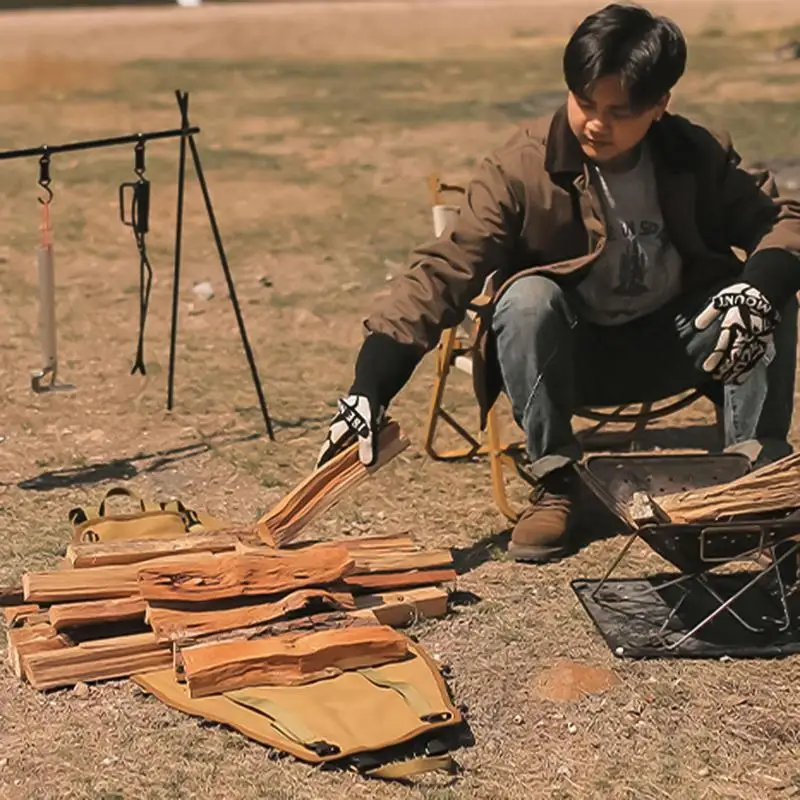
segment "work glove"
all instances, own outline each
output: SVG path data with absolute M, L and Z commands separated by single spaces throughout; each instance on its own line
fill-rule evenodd
M 330 423 L 326 437 L 318 457 L 316 467 L 320 467 L 355 441 L 359 442 L 359 459 L 366 466 L 373 466 L 377 461 L 379 449 L 379 431 L 385 417 L 390 402 L 408 380 L 424 354 L 424 350 L 414 345 L 404 344 L 383 333 L 371 333 L 364 340 L 356 361 L 354 381 L 347 395 L 339 400 L 337 412 Z
M 331 421 L 325 441 L 320 451 L 316 466 L 319 468 L 336 454 L 344 449 L 357 439 L 359 444 L 359 460 L 366 466 L 372 466 L 378 459 L 378 435 L 381 423 L 385 414 L 386 408 L 370 400 L 367 396 L 359 394 L 351 394 L 339 400 L 337 413 Z
M 770 358 L 774 351 L 773 332 L 779 320 L 779 316 L 765 295 L 749 283 L 739 282 L 725 288 L 716 294 L 694 320 L 697 331 L 707 331 L 714 323 L 718 323 L 718 335 L 713 349 L 703 362 L 702 368 L 714 378 L 724 383 L 737 385 L 743 383 L 753 368 L 766 356 Z

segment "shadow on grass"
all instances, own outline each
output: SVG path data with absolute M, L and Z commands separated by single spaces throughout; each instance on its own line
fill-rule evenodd
M 254 432 L 229 436 L 214 434 L 197 442 L 174 448 L 138 454 L 130 457 L 114 458 L 98 463 L 75 467 L 45 471 L 14 484 L 19 488 L 30 491 L 46 491 L 94 484 L 112 480 L 129 480 L 139 475 L 157 472 L 175 464 L 227 446 L 259 440 L 266 434 Z M 328 421 L 328 417 L 273 420 L 275 429 L 296 428 L 310 422 L 320 423 Z

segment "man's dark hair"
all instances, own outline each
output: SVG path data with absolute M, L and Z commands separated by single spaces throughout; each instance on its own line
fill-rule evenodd
M 587 17 L 575 30 L 566 47 L 563 60 L 564 75 L 570 91 L 580 97 L 587 97 L 596 81 L 602 77 L 618 75 L 628 92 L 631 107 L 636 110 L 642 110 L 653 106 L 675 86 L 685 70 L 687 54 L 686 42 L 678 26 L 668 18 L 655 16 L 640 6 L 614 3 Z

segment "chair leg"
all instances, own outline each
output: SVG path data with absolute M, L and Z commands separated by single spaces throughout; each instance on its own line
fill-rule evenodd
M 487 417 L 486 435 L 488 440 L 488 451 L 492 484 L 493 497 L 498 508 L 505 517 L 512 523 L 516 522 L 520 514 L 513 508 L 508 499 L 503 469 L 504 449 L 501 442 L 497 418 L 496 409 L 492 408 Z
M 446 331 L 441 340 L 437 354 L 437 360 L 436 375 L 433 392 L 430 403 L 424 445 L 425 452 L 435 458 L 437 454 L 433 446 L 438 422 L 441 410 L 441 405 L 447 380 L 451 367 L 451 360 L 456 338 L 456 330 L 453 328 Z
M 426 453 L 436 460 L 446 461 L 459 460 L 485 454 L 487 450 L 478 439 L 474 436 L 447 411 L 443 407 L 443 399 L 448 378 L 453 367 L 453 355 L 460 346 L 456 328 L 447 330 L 443 335 L 437 353 L 437 372 L 429 408 L 428 419 L 423 447 Z M 443 420 L 468 445 L 448 450 L 438 450 L 435 443 L 439 420 Z

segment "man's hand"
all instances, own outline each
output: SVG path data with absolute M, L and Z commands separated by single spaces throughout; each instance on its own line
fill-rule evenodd
M 357 439 L 359 443 L 359 459 L 366 466 L 372 466 L 377 461 L 379 440 L 378 431 L 386 409 L 378 406 L 365 396 L 358 394 L 352 394 L 339 400 L 339 409 L 332 421 L 315 467 L 319 468 Z
M 701 331 L 708 329 L 715 322 L 719 321 L 719 334 L 713 350 L 703 362 L 702 369 L 724 383 L 742 384 L 749 373 L 773 348 L 773 332 L 779 319 L 770 302 L 759 290 L 747 283 L 736 283 L 720 291 L 697 316 L 694 322 L 696 328 Z

